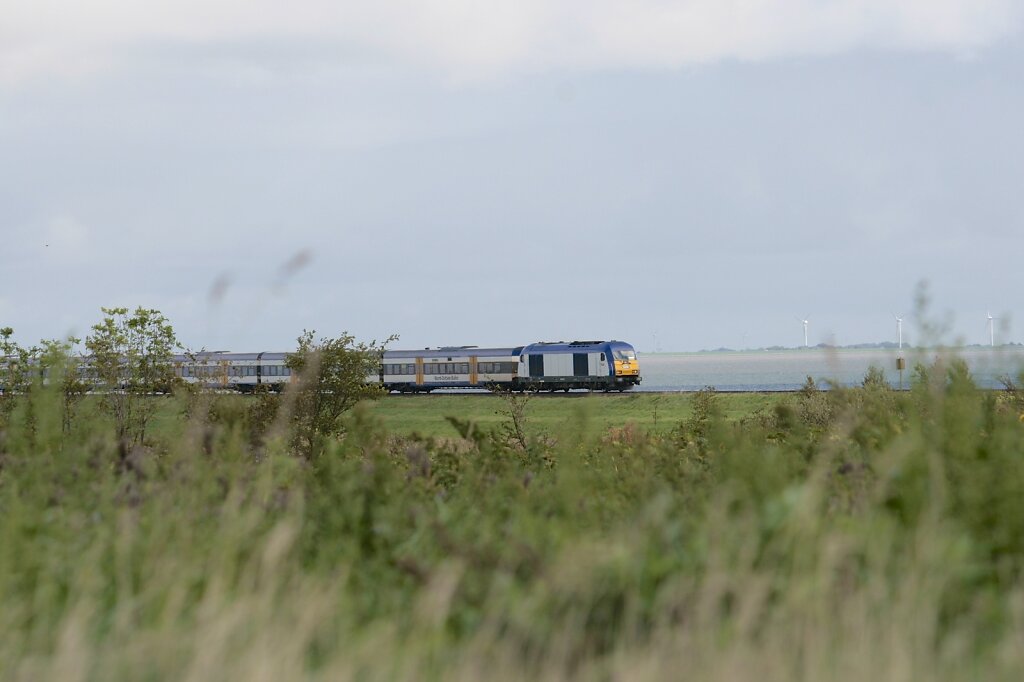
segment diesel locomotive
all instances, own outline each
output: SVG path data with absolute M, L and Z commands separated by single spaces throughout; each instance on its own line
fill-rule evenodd
M 635 349 L 628 342 L 612 341 L 543 342 L 509 348 L 479 348 L 471 346 L 445 347 L 434 349 L 384 351 L 379 380 L 386 390 L 401 392 L 425 392 L 445 388 L 498 388 L 510 390 L 551 391 L 580 389 L 611 391 L 623 391 L 640 384 L 641 378 Z

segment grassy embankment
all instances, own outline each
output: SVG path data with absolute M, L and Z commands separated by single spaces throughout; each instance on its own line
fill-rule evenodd
M 1016 680 L 1024 674 L 1024 395 L 980 391 L 956 365 L 918 379 L 913 391 L 898 394 L 878 384 L 856 390 L 769 397 L 766 409 L 734 408 L 739 419 L 724 414 L 734 397 L 705 393 L 659 401 L 658 429 L 604 427 L 633 409 L 653 427 L 652 395 L 533 400 L 527 405 L 525 442 L 509 429 L 508 411 L 483 433 L 469 426 L 475 410 L 494 412 L 501 399 L 396 398 L 350 415 L 347 433 L 310 461 L 292 455 L 287 399 L 274 416 L 265 403 L 206 397 L 166 402 L 165 418 L 145 445 L 122 446 L 111 437 L 111 425 L 88 406 L 64 429 L 59 396 L 41 390 L 21 399 L 0 437 L 0 679 L 122 680 L 159 679 L 576 679 L 811 680 Z M 390 430 L 421 433 L 452 408 L 467 439 L 398 435 Z M 537 426 L 556 406 L 562 417 Z

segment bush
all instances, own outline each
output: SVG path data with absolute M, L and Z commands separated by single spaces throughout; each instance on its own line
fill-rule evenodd
M 1016 679 L 1024 670 L 1016 611 L 1024 564 L 1024 425 L 994 393 L 979 391 L 961 370 L 927 366 L 911 394 L 891 391 L 866 378 L 864 387 L 822 393 L 812 383 L 757 420 L 726 421 L 710 388 L 694 396 L 693 415 L 668 437 L 625 428 L 599 439 L 578 435 L 571 425 L 540 446 L 464 427 L 463 440 L 396 439 L 366 409 L 350 409 L 313 459 L 293 450 L 295 423 L 286 417 L 288 395 L 210 400 L 182 417 L 161 412 L 145 449 L 125 442 L 87 399 L 68 433 L 62 426 L 56 388 L 29 392 L 13 412 L 0 453 L 0 679 L 84 679 L 249 678 L 255 673 L 281 679 L 505 677 L 665 679 L 809 678 Z M 37 420 L 29 438 L 27 415 Z

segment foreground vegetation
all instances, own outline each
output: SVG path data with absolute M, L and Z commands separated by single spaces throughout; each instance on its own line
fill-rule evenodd
M 897 394 L 869 374 L 863 388 L 823 393 L 814 388 L 726 414 L 727 401 L 710 390 L 688 397 L 685 411 L 663 410 L 657 421 L 608 422 L 602 398 L 564 400 L 562 418 L 537 426 L 549 399 L 494 398 L 486 421 L 452 399 L 442 433 L 419 427 L 390 429 L 389 403 L 356 407 L 330 438 L 295 437 L 302 402 L 289 394 L 247 400 L 189 393 L 161 399 L 157 421 L 142 441 L 120 437 L 114 418 L 83 400 L 72 420 L 60 388 L 35 387 L 13 401 L 0 436 L 0 679 L 125 680 L 160 679 L 652 679 L 849 679 L 1016 680 L 1024 674 L 1024 422 L 1024 394 L 978 391 L 962 364 L 919 369 L 912 391 Z

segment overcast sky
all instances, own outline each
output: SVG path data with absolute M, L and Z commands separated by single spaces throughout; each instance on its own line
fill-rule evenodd
M 404 347 L 608 338 L 626 339 L 643 351 L 802 344 L 801 316 L 810 318 L 810 340 L 849 343 L 895 340 L 894 312 L 906 315 L 909 338 L 915 286 L 928 281 L 934 315 L 952 321 L 947 341 L 987 342 L 987 310 L 999 318 L 997 340 L 1024 342 L 1024 1 L 1015 0 L 445 0 L 390 2 L 227 0 L 33 0 L 0 4 L 0 326 L 13 326 L 20 341 L 88 332 L 103 306 L 143 306 L 163 310 L 188 346 L 242 351 L 289 350 L 303 328 L 375 339 L 397 332 Z

